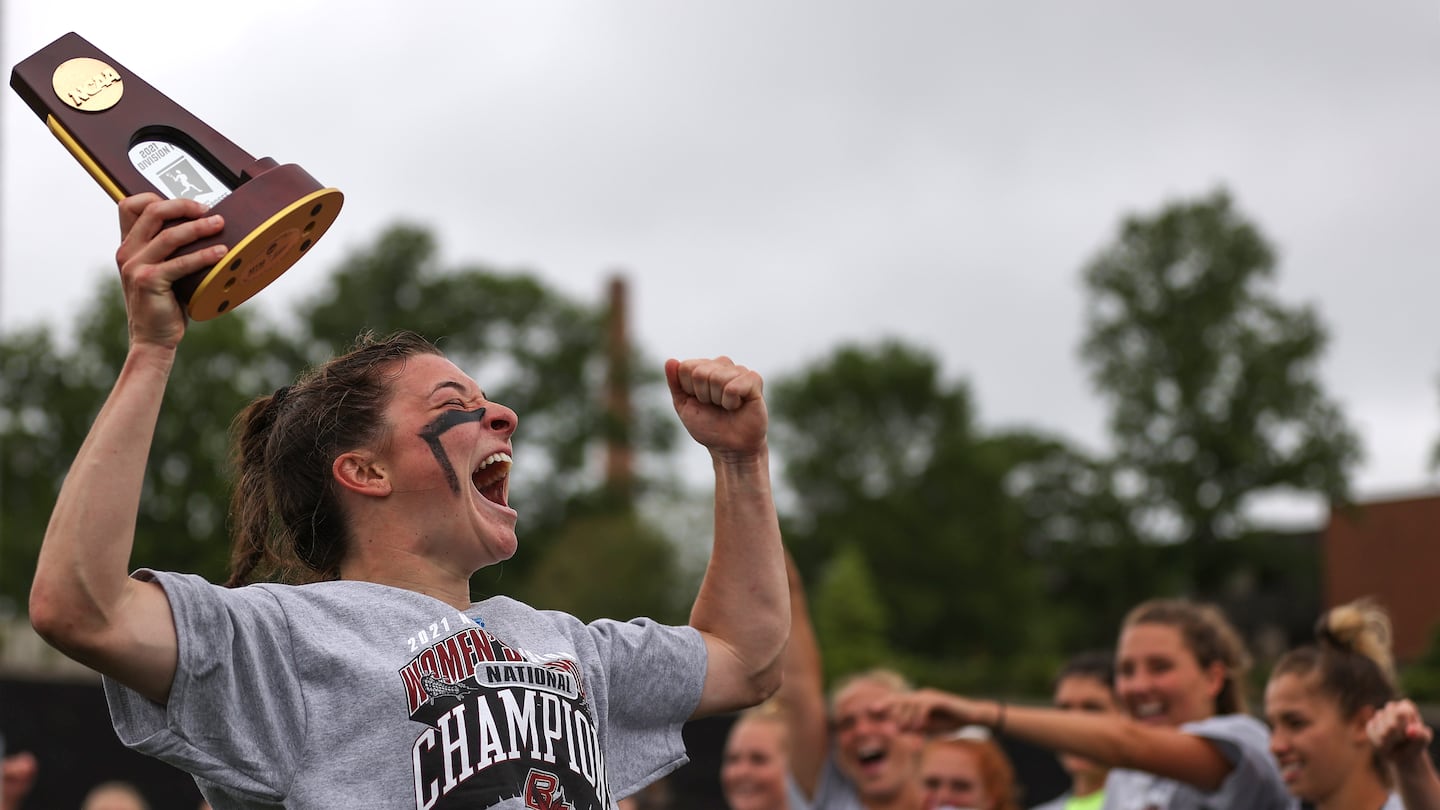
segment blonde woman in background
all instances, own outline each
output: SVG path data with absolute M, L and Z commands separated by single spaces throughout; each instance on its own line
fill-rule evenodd
M 1373 601 L 1361 600 L 1334 608 L 1322 616 L 1316 628 L 1317 642 L 1287 652 L 1275 665 L 1265 692 L 1265 713 L 1271 728 L 1271 749 L 1278 762 L 1287 788 L 1297 799 L 1319 810 L 1343 810 L 1347 808 L 1377 808 L 1402 810 L 1400 798 L 1392 793 L 1389 770 L 1368 736 L 1368 723 L 1385 704 L 1397 696 L 1391 649 L 1391 625 L 1385 613 Z
M 720 773 L 721 787 L 729 810 L 803 810 L 807 804 L 791 773 L 791 748 L 787 718 L 782 707 L 771 701 L 741 713 L 727 735 Z

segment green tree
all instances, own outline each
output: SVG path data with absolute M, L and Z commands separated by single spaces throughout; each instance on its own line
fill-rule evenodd
M 135 564 L 161 566 L 220 578 L 228 562 L 226 458 L 228 420 L 258 391 L 270 390 L 289 377 L 292 369 L 277 357 L 282 338 L 256 321 L 251 311 L 239 310 L 218 320 L 192 326 L 166 394 L 151 453 L 136 530 Z M 59 350 L 45 327 L 5 338 L 0 344 L 0 418 L 3 423 L 3 560 L 0 593 L 18 608 L 25 604 L 30 578 L 48 518 L 66 471 L 123 364 L 127 346 L 124 306 L 117 286 L 107 278 L 82 313 L 72 349 Z
M 847 544 L 836 552 L 821 576 L 813 597 L 812 618 L 823 653 L 822 665 L 826 682 L 832 683 L 844 675 L 877 667 L 894 665 L 895 653 L 886 639 L 890 623 L 888 614 L 862 554 L 854 544 Z
M 593 462 L 600 440 L 616 427 L 602 408 L 606 314 L 600 306 L 574 302 L 527 274 L 504 275 L 473 267 L 448 270 L 436 266 L 434 237 L 419 227 L 396 226 L 347 258 L 330 277 L 326 291 L 297 308 L 299 333 L 283 333 L 247 307 L 190 328 L 169 383 L 148 470 L 137 528 L 135 563 L 223 577 L 228 559 L 228 424 L 247 401 L 292 380 L 302 366 L 346 348 L 363 329 L 383 333 L 406 327 L 431 337 L 491 393 L 521 414 L 514 500 L 522 514 L 523 554 L 477 579 L 478 591 L 515 590 L 526 589 L 524 577 L 575 516 L 636 526 L 636 555 L 650 563 L 646 575 L 661 583 L 676 580 L 653 531 L 644 531 L 628 501 L 607 495 Z M 123 362 L 128 345 L 123 304 L 116 282 L 106 277 L 92 305 L 81 314 L 71 349 L 61 349 L 47 327 L 0 337 L 0 501 L 5 509 L 0 531 L 0 597 L 23 610 L 39 545 L 61 481 Z M 662 376 L 657 371 L 632 378 L 641 407 L 631 429 L 638 449 L 662 454 L 675 434 L 667 397 L 649 396 Z M 616 596 L 651 592 L 638 576 L 624 581 L 606 574 Z M 651 613 L 670 609 L 671 602 L 650 600 Z M 631 362 L 630 368 L 658 367 L 654 363 Z
M 1126 217 L 1117 236 L 1083 271 L 1087 295 L 1087 330 L 1081 350 L 1096 386 L 1111 406 L 1110 427 L 1119 475 L 1134 482 L 1134 502 L 1145 537 L 1185 542 L 1191 557 L 1192 587 L 1207 591 L 1222 577 L 1223 557 L 1213 549 L 1218 541 L 1243 537 L 1250 528 L 1245 511 L 1256 494 L 1282 492 L 1316 493 L 1337 502 L 1347 499 L 1348 474 L 1361 455 L 1359 441 L 1321 385 L 1317 367 L 1326 342 L 1326 332 L 1314 308 L 1281 304 L 1271 288 L 1275 275 L 1275 253 L 1259 230 L 1236 211 L 1224 190 L 1197 200 L 1172 203 L 1153 215 Z
M 981 653 L 1003 658 L 1018 655 L 1035 641 L 1035 612 L 1042 608 L 1040 582 L 1023 549 L 1024 517 L 1004 486 L 1013 458 L 1004 447 L 977 436 L 967 387 L 942 380 L 936 360 L 923 350 L 892 341 L 868 347 L 845 345 L 820 362 L 771 386 L 774 440 L 794 506 L 787 509 L 785 537 L 805 578 L 814 582 L 837 551 L 846 548 L 865 563 L 887 620 L 891 646 L 900 653 L 956 661 Z M 819 630 L 823 649 L 843 642 Z
M 1039 649 L 1053 649 L 1064 655 L 1114 645 L 1117 626 L 1131 606 L 1158 593 L 1171 592 L 1179 583 L 1173 566 L 1167 566 L 1160 547 L 1142 540 L 1132 520 L 1129 502 L 1119 494 L 1114 465 L 1108 460 L 1094 458 L 1058 437 L 1031 432 L 1004 432 L 989 439 L 1011 460 L 1005 486 L 1023 514 L 1025 548 L 1043 578 L 1046 608 L 1043 624 L 1046 643 Z
M 92 418 L 97 397 L 90 380 L 77 369 L 69 367 L 46 327 L 9 335 L 0 345 L 0 463 L 0 599 L 23 611 L 39 543 L 48 522 L 49 510 L 68 466 L 64 448 L 78 448 L 84 430 L 76 431 L 75 426 Z

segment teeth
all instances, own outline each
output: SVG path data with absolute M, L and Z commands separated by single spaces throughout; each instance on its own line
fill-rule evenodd
M 1132 705 L 1132 714 L 1135 718 L 1140 719 L 1161 715 L 1164 711 L 1164 707 L 1163 703 L 1157 702 L 1146 702 Z
M 485 458 L 472 476 L 472 480 L 478 489 L 496 484 L 506 478 L 512 463 L 512 458 L 508 453 L 496 452 Z
M 857 758 L 863 763 L 869 763 L 883 758 L 885 752 L 883 748 L 867 748 L 857 749 L 856 754 Z
M 494 463 L 499 462 L 512 463 L 514 459 L 507 453 L 501 452 L 497 452 L 484 459 L 481 463 L 479 469 L 484 469 Z

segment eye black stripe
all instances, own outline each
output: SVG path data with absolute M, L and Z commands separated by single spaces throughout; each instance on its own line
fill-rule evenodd
M 482 421 L 487 409 L 482 407 L 471 411 L 450 410 L 439 415 L 418 434 L 427 444 L 436 460 L 446 475 L 447 481 L 453 494 L 460 495 L 460 487 L 457 475 L 440 440 L 441 435 L 453 427 L 466 423 Z

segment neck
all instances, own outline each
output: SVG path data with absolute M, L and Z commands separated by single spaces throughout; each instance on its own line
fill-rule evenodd
M 1315 802 L 1315 810 L 1379 810 L 1387 800 L 1390 792 L 1370 767 L 1366 766 L 1353 778 L 1347 779 L 1334 793 Z
M 341 562 L 340 579 L 369 582 L 411 591 L 432 597 L 462 611 L 471 605 L 469 577 L 447 570 L 430 560 L 407 550 L 394 548 L 377 548 L 361 543 Z
M 1108 771 L 1085 771 L 1075 774 L 1073 778 L 1071 792 L 1078 797 L 1088 796 L 1104 788 Z
M 917 787 L 908 784 L 898 790 L 884 797 L 870 796 L 861 798 L 861 802 L 865 810 L 920 810 L 922 801 Z

